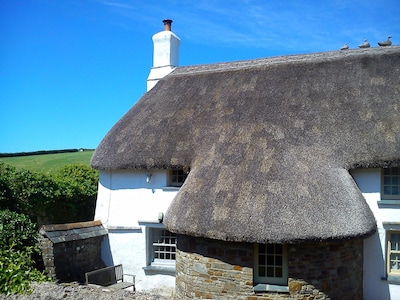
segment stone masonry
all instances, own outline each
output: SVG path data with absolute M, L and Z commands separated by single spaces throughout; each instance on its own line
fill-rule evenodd
M 177 243 L 176 268 L 176 295 L 178 299 L 236 299 L 255 300 L 262 299 L 266 300 L 285 299 L 308 300 L 315 299 L 362 299 L 362 270 L 363 262 L 362 258 L 363 240 L 354 240 L 308 243 L 301 243 L 288 246 L 288 286 L 289 292 L 271 292 L 255 293 L 253 289 L 253 275 L 254 259 L 253 254 L 254 244 L 229 242 L 178 235 Z
M 60 282 L 68 282 L 77 281 L 83 283 L 85 279 L 85 273 L 105 266 L 101 258 L 101 244 L 107 232 L 103 227 L 99 221 L 92 221 L 76 223 L 51 225 L 44 225 L 40 230 L 40 237 L 39 241 L 45 268 L 49 275 Z

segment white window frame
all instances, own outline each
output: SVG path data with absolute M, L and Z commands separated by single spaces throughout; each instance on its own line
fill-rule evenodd
M 394 279 L 400 280 L 400 234 L 400 230 L 390 230 L 386 231 L 386 242 L 387 240 L 386 247 L 386 270 L 387 276 L 389 280 Z M 391 265 L 393 260 L 398 264 L 399 268 L 399 269 L 392 269 Z M 395 241 L 394 236 L 395 234 L 397 238 Z M 396 255 L 393 258 L 392 255 Z
M 400 167 L 394 167 L 392 168 L 382 168 L 381 175 L 381 199 L 384 200 L 400 200 Z M 394 194 L 390 193 L 386 194 L 385 191 L 387 189 L 394 189 L 392 188 L 397 188 L 398 194 Z M 397 174 L 390 174 L 394 172 L 392 171 L 396 171 Z
M 143 269 L 148 273 L 152 273 L 169 274 L 174 275 L 175 273 L 176 259 L 175 261 L 176 256 L 172 259 L 173 258 L 167 259 L 157 258 L 155 254 L 155 247 L 174 247 L 175 249 L 174 253 L 176 254 L 176 235 L 173 233 L 170 234 L 175 235 L 175 244 L 168 244 L 162 245 L 162 243 L 159 243 L 154 240 L 156 233 L 162 230 L 169 232 L 162 223 L 151 223 L 142 221 L 140 224 L 145 225 L 146 243 L 146 265 Z
M 257 284 L 267 284 L 284 286 L 288 286 L 288 280 L 287 245 L 285 244 L 255 244 L 254 249 L 254 282 Z M 260 267 L 263 266 L 268 267 L 275 271 L 277 267 L 282 267 L 282 276 L 267 276 L 267 270 L 265 270 L 265 273 L 260 272 Z M 276 251 L 276 247 L 281 247 L 282 251 L 277 256 Z M 273 247 L 276 253 L 268 253 L 268 248 L 270 248 Z M 261 248 L 265 248 L 264 254 L 260 254 Z M 267 261 L 271 259 L 275 261 L 269 266 L 269 261 Z M 279 257 L 279 261 L 281 258 L 281 263 L 275 259 Z M 269 258 L 266 257 L 269 256 Z

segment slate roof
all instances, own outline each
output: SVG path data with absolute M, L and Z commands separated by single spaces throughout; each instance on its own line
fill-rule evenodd
M 40 228 L 39 233 L 43 236 L 48 237 L 54 244 L 64 242 L 80 240 L 95 237 L 107 235 L 106 229 L 102 226 L 101 221 L 93 221 L 72 223 L 64 224 L 48 225 L 44 225 Z
M 364 237 L 376 231 L 376 223 L 373 215 L 348 171 L 353 168 L 400 166 L 400 46 L 288 56 L 217 64 L 180 67 L 167 76 L 141 98 L 111 129 L 97 148 L 91 160 L 92 167 L 102 170 L 163 168 L 170 169 L 181 167 L 190 168 L 190 174 L 166 213 L 164 223 L 169 230 L 177 233 L 230 241 L 291 243 L 306 241 Z

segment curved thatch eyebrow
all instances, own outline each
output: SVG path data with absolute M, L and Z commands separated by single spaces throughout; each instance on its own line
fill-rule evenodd
M 166 226 L 174 232 L 225 240 L 256 242 L 292 242 L 317 239 L 322 240 L 365 236 L 375 231 L 375 220 L 369 208 L 348 172 L 350 168 L 359 167 L 400 165 L 400 46 L 387 47 L 383 48 L 323 53 L 208 65 L 180 67 L 162 80 L 138 102 L 110 131 L 98 147 L 92 159 L 92 166 L 102 170 L 122 169 L 191 167 L 191 171 L 187 180 L 169 209 L 165 219 Z

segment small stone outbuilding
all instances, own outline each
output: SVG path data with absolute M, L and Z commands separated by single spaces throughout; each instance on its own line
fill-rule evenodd
M 107 233 L 100 221 L 89 221 L 76 223 L 49 225 L 43 225 L 40 229 L 40 246 L 45 268 L 49 275 L 60 282 L 71 282 L 73 281 L 84 282 L 86 272 L 101 268 L 105 266 L 101 258 L 101 245 L 103 240 Z

